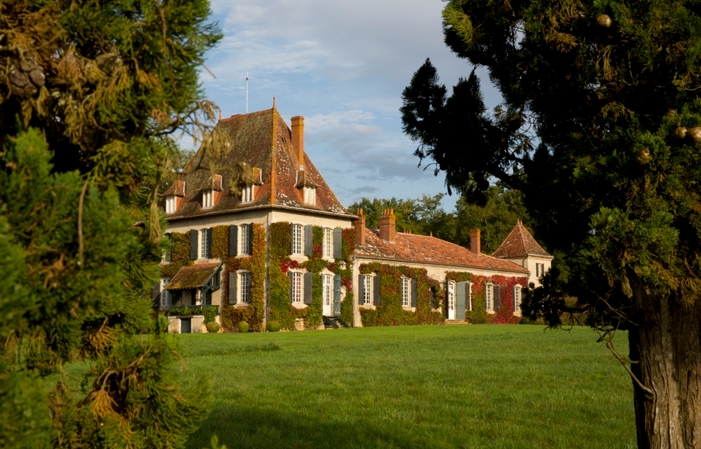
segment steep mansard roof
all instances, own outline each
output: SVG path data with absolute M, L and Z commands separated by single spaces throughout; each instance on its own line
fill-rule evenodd
M 297 149 L 293 147 L 291 130 L 276 109 L 236 115 L 220 120 L 216 126 L 228 134 L 232 142 L 230 149 L 213 158 L 215 173 L 221 176 L 221 193 L 213 208 L 202 209 L 202 192 L 212 185 L 212 173 L 210 169 L 210 156 L 200 149 L 186 167 L 183 176 L 185 195 L 184 202 L 175 213 L 167 215 L 169 219 L 203 216 L 262 207 L 287 207 L 315 212 L 352 216 L 345 210 L 305 152 L 302 161 L 298 160 Z M 254 169 L 255 196 L 253 202 L 242 204 L 240 195 L 231 194 L 229 190 L 233 174 L 243 162 Z M 304 203 L 303 186 L 316 186 L 316 207 Z M 165 194 L 172 194 L 177 187 L 173 187 Z M 300 165 L 304 167 L 303 171 L 299 170 Z
M 524 258 L 530 255 L 553 257 L 543 249 L 519 220 L 510 233 L 495 252 L 493 254 L 494 257 L 505 259 L 512 258 Z
M 508 271 L 528 275 L 528 270 L 510 261 L 482 254 L 475 254 L 468 249 L 432 236 L 419 235 L 396 232 L 395 242 L 391 243 L 382 239 L 375 230 L 365 229 L 365 244 L 356 243 L 355 256 L 377 258 L 407 262 L 462 266 L 468 268 L 476 268 L 501 271 Z

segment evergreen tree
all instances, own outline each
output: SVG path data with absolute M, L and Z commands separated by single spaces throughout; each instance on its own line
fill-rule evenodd
M 563 251 L 570 269 L 566 290 L 577 296 L 610 348 L 630 374 L 633 383 L 639 448 L 701 447 L 699 408 L 701 401 L 701 200 L 701 96 L 701 84 L 697 72 L 701 62 L 701 10 L 696 2 L 607 0 L 523 1 L 451 0 L 443 11 L 445 42 L 456 54 L 477 66 L 485 66 L 505 102 L 490 114 L 484 106 L 476 74 L 458 82 L 449 98 L 429 60 L 418 70 L 404 94 L 402 111 L 405 132 L 420 143 L 416 156 L 434 160 L 447 174 L 448 183 L 474 201 L 484 200 L 488 179 L 494 178 L 523 193 L 539 234 L 551 250 Z M 543 313 L 556 324 L 563 306 L 561 286 L 548 280 L 549 290 L 536 293 L 530 307 L 534 314 Z M 611 338 L 617 329 L 628 330 L 629 356 L 618 353 Z
M 150 292 L 160 277 L 158 265 L 165 243 L 160 236 L 164 224 L 157 208 L 157 194 L 172 167 L 177 149 L 169 135 L 183 131 L 206 137 L 208 119 L 214 118 L 214 105 L 202 99 L 196 75 L 204 54 L 221 37 L 216 26 L 206 23 L 209 12 L 207 0 L 161 0 L 148 3 L 130 0 L 85 1 L 51 0 L 12 0 L 0 2 L 0 235 L 0 306 L 3 310 L 0 337 L 0 447 L 181 447 L 206 412 L 210 394 L 205 380 L 186 392 L 177 385 L 174 364 L 179 358 L 176 342 L 167 335 L 167 320 L 154 314 Z M 85 361 L 85 372 L 79 380 L 66 373 L 66 363 Z M 209 149 L 227 143 L 211 135 L 204 140 Z

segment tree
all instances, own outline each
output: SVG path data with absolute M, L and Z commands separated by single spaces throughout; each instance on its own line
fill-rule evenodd
M 460 57 L 487 69 L 504 102 L 491 113 L 485 109 L 475 71 L 457 83 L 449 98 L 429 60 L 416 73 L 403 95 L 404 132 L 420 143 L 416 156 L 433 160 L 447 175 L 448 183 L 474 201 L 483 199 L 491 176 L 522 193 L 540 236 L 551 249 L 565 253 L 570 270 L 567 288 L 589 310 L 608 345 L 633 379 L 638 445 L 642 448 L 701 447 L 701 340 L 701 222 L 698 218 L 701 207 L 701 160 L 698 156 L 701 140 L 701 86 L 697 71 L 701 63 L 701 11 L 695 2 L 605 1 L 542 1 L 494 2 L 483 0 L 451 0 L 443 12 L 445 43 Z M 535 313 L 547 311 L 556 324 L 563 302 L 557 288 L 536 296 L 541 304 L 532 304 Z M 628 330 L 629 357 L 617 353 L 610 336 L 618 329 Z
M 167 318 L 155 315 L 150 293 L 160 276 L 158 264 L 166 243 L 160 235 L 164 224 L 156 206 L 160 184 L 166 179 L 177 149 L 169 135 L 183 130 L 203 136 L 208 149 L 224 143 L 216 136 L 206 136 L 208 118 L 214 118 L 214 105 L 202 99 L 196 76 L 204 54 L 221 37 L 215 25 L 206 23 L 209 12 L 207 0 L 162 0 L 151 2 L 112 0 L 97 2 L 58 0 L 11 0 L 0 3 L 0 270 L 3 274 L 0 299 L 3 316 L 0 333 L 0 447 L 181 447 L 206 412 L 210 393 L 205 380 L 187 391 L 178 386 L 173 365 L 179 358 L 176 342 L 167 336 Z M 85 361 L 81 378 L 72 377 L 65 365 Z M 135 215 L 143 221 L 135 226 Z

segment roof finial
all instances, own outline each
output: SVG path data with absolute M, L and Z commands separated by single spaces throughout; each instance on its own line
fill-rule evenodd
M 277 108 L 276 107 L 276 99 L 277 98 L 273 97 L 273 109 Z

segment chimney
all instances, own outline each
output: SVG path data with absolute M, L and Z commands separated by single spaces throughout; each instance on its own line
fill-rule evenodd
M 365 229 L 366 219 L 363 213 L 363 209 L 359 208 L 357 211 L 358 219 L 354 222 L 355 230 L 355 242 L 359 244 L 365 244 Z
M 297 158 L 301 170 L 304 164 L 304 116 L 296 116 L 291 118 L 292 126 L 292 143 L 297 152 Z
M 394 214 L 393 209 L 385 209 L 382 216 L 380 218 L 379 225 L 380 237 L 384 240 L 391 242 L 394 242 L 396 237 L 396 218 Z
M 480 229 L 470 230 L 470 248 L 471 252 L 478 255 L 481 254 L 480 239 Z

